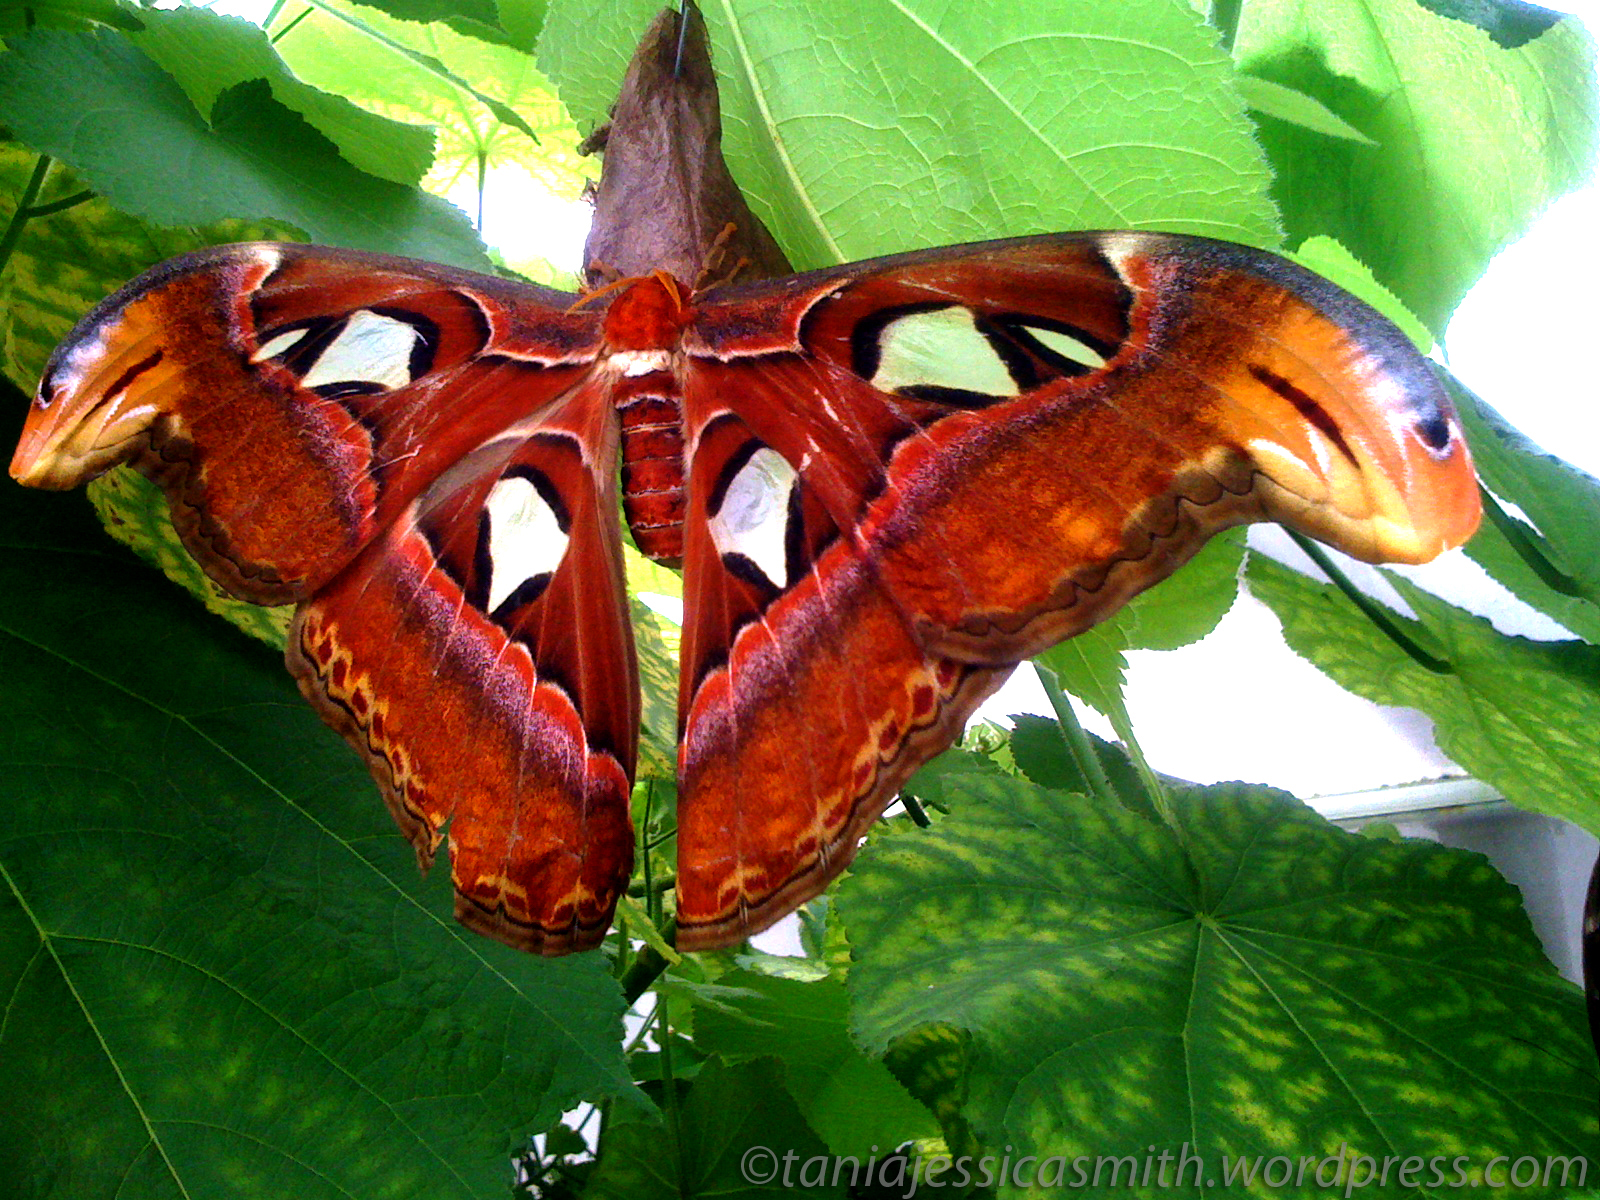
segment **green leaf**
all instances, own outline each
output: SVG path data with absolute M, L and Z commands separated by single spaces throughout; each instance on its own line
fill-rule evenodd
M 851 1042 L 848 1030 L 848 999 L 843 984 L 831 979 L 805 982 L 739 971 L 719 977 L 718 984 L 743 991 L 731 1002 L 699 1010 L 694 1024 L 699 1045 L 732 1064 L 769 1056 L 782 1062 L 784 1083 L 808 1123 L 833 1154 L 867 1156 L 912 1140 L 939 1135 L 939 1126 L 927 1109 L 913 1099 L 884 1064 L 866 1056 Z
M 1182 569 L 1181 573 L 1137 595 L 1107 623 L 1120 631 L 1128 649 L 1175 650 L 1199 641 L 1213 630 L 1231 608 L 1238 594 L 1238 577 L 1244 556 L 1245 530 L 1236 528 L 1212 537 Z
M 543 20 L 545 0 L 360 0 L 363 5 L 380 10 L 392 17 L 415 23 L 442 22 L 460 33 L 494 42 L 500 42 L 525 52 L 531 52 Z
M 1244 6 L 1233 49 L 1241 72 L 1311 96 L 1372 140 L 1373 146 L 1338 140 L 1284 122 L 1264 121 L 1260 138 L 1277 173 L 1273 191 L 1293 242 L 1326 233 L 1344 243 L 1436 333 L 1495 252 L 1520 233 L 1547 204 L 1590 174 L 1595 154 L 1594 48 L 1577 20 L 1567 19 L 1515 50 L 1503 49 L 1478 27 L 1434 15 L 1410 0 L 1284 0 Z
M 288 229 L 234 221 L 197 229 L 158 227 L 122 213 L 92 194 L 85 195 L 83 181 L 57 163 L 51 170 L 37 204 L 51 205 L 83 196 L 83 202 L 26 222 L 4 271 L 5 304 L 0 307 L 0 328 L 3 332 L 5 373 L 24 391 L 31 393 L 53 348 L 89 309 L 132 277 L 164 259 L 210 244 L 288 236 Z M 5 223 L 13 220 L 15 198 L 19 198 L 39 156 L 16 142 L 0 142 L 0 213 Z
M 1043 787 L 1091 795 L 1094 785 L 1088 780 L 1072 754 L 1060 724 L 1055 720 L 1037 716 L 1019 715 L 1011 734 L 1011 749 L 1018 768 L 1027 779 Z M 1143 797 L 1143 785 L 1124 749 L 1085 731 L 1090 743 L 1117 795 L 1137 812 L 1148 808 L 1148 800 Z
M 11 0 L 0 11 L 0 36 L 8 37 L 36 27 L 58 28 L 79 30 L 101 25 L 132 31 L 142 28 L 143 11 L 137 16 L 114 0 L 27 0 L 24 4 Z
M 1591 641 L 1600 642 L 1594 632 L 1600 613 L 1600 482 L 1540 447 L 1510 426 L 1498 413 L 1449 378 L 1480 478 L 1491 493 L 1517 506 L 1533 523 L 1533 528 L 1514 518 L 1524 554 L 1521 571 L 1503 570 L 1495 576 L 1530 603 L 1590 637 Z M 1504 556 L 1473 540 L 1467 552 L 1491 571 L 1505 566 Z
M 1247 577 L 1252 593 L 1269 605 L 1281 621 L 1287 643 L 1347 689 L 1378 703 L 1418 708 L 1433 719 L 1439 748 L 1518 806 L 1559 817 L 1600 833 L 1600 648 L 1580 642 L 1539 642 L 1500 634 L 1486 621 L 1418 590 L 1399 576 L 1387 576 L 1422 620 L 1420 627 L 1450 666 L 1448 674 L 1427 670 L 1383 635 L 1338 592 L 1258 555 L 1251 555 Z M 1395 621 L 1410 631 L 1420 626 L 1396 614 Z
M 1370 269 L 1334 238 L 1319 235 L 1308 239 L 1289 255 L 1296 261 L 1328 279 L 1371 305 L 1402 330 L 1422 354 L 1430 353 L 1435 344 L 1434 337 L 1391 291 L 1377 281 Z
M 1417 0 L 1425 7 L 1442 16 L 1472 24 L 1489 33 L 1498 45 L 1514 49 L 1541 35 L 1562 19 L 1563 14 L 1522 0 Z
M 885 1064 L 908 1091 L 936 1115 L 941 1125 L 945 1143 L 951 1153 L 973 1155 L 982 1148 L 972 1136 L 965 1114 L 971 1047 L 971 1037 L 962 1030 L 944 1026 L 924 1026 L 897 1039 L 888 1049 L 884 1057 Z
M 851 4 L 806 0 L 788 5 L 708 8 L 730 165 L 758 211 L 798 266 L 816 266 L 921 246 L 1072 228 L 1161 228 L 1272 245 L 1278 240 L 1276 217 L 1266 197 L 1268 178 L 1233 84 L 1233 71 L 1196 15 L 1165 0 L 1134 0 L 1113 5 L 1016 5 L 1004 9 L 1005 38 L 996 40 L 996 10 L 987 6 L 877 0 Z M 632 43 L 597 45 L 584 32 L 599 24 L 638 36 L 657 6 L 625 0 L 602 4 L 554 0 L 540 44 L 540 61 L 581 123 L 599 121 L 615 95 Z
M 1127 715 L 1123 693 L 1127 664 L 1124 652 L 1127 647 L 1126 636 L 1114 625 L 1107 629 L 1104 623 L 1061 643 L 1037 656 L 1034 661 L 1039 668 L 1052 672 L 1062 687 L 1109 718 L 1126 721 Z
M 496 96 L 480 91 L 458 75 L 437 57 L 417 48 L 413 43 L 414 37 L 404 35 L 396 36 L 382 29 L 385 22 L 377 21 L 354 5 L 330 3 L 326 0 L 309 0 L 314 7 L 363 35 L 381 44 L 416 67 L 450 84 L 490 110 L 496 119 L 512 126 L 531 137 L 534 131 L 512 107 Z M 472 22 L 470 32 L 481 35 L 485 30 L 481 23 Z M 420 36 L 428 37 L 428 30 L 424 27 Z M 291 30 L 287 24 L 282 32 L 286 34 Z
M 765 1059 L 728 1068 L 713 1058 L 699 1071 L 676 1107 L 676 1120 L 610 1122 L 584 1196 L 589 1200 L 689 1200 L 698 1196 L 727 1200 L 766 1195 L 843 1197 L 843 1189 L 812 1182 L 818 1170 L 825 1178 L 834 1160 L 808 1128 L 781 1081 L 776 1063 Z
M 640 38 L 662 7 L 653 0 L 594 0 L 590 4 L 576 0 L 552 0 L 537 42 L 536 59 L 540 71 L 559 89 L 563 103 L 585 132 L 608 120 L 628 64 Z M 728 68 L 719 64 L 719 78 Z
M 837 896 L 856 955 L 848 983 L 857 1038 L 871 1051 L 926 1027 L 966 1030 L 971 1040 L 965 1113 L 991 1154 L 1051 1156 L 1136 1156 L 1138 1170 L 1159 1152 L 1198 1151 L 1215 1181 L 1225 1156 L 1332 1155 L 1343 1142 L 1356 1154 L 1474 1155 L 1600 1152 L 1582 997 L 1545 960 L 1515 892 L 1479 857 L 1420 842 L 1391 843 L 1344 834 L 1283 793 L 1240 784 L 1193 790 L 1177 798 L 1185 850 L 1173 833 L 1122 809 L 1020 783 L 971 778 L 953 816 L 933 828 L 880 835 Z M 1192 1174 L 1171 1194 L 1236 1194 L 1213 1185 L 1195 1189 Z
M 269 1196 L 484 1196 L 505 1188 L 511 1148 L 582 1098 L 634 1098 L 617 1040 L 623 1002 L 599 955 L 540 961 L 463 932 L 450 921 L 447 870 L 424 881 L 360 763 L 308 710 L 273 655 L 213 621 L 102 534 L 82 499 L 0 488 L 0 676 L 6 680 L 0 788 L 8 823 L 0 847 L 0 1095 L 0 1192 L 16 1197 Z
M 904 790 L 926 803 L 943 810 L 952 802 L 952 788 L 959 790 L 960 779 L 970 774 L 988 777 L 1004 777 L 1006 772 L 991 758 L 957 746 L 927 762 L 907 781 Z
M 1239 570 L 1244 550 L 1243 530 L 1230 530 L 1209 540 L 1178 576 L 1167 579 L 1137 596 L 1107 620 L 1035 657 L 1036 665 L 1055 674 L 1062 687 L 1113 720 L 1128 724 L 1124 694 L 1128 649 L 1174 650 L 1199 640 L 1215 628 L 1237 598 Z
M 234 85 L 265 78 L 275 99 L 329 139 L 349 163 L 369 175 L 405 185 L 419 182 L 433 158 L 433 135 L 431 129 L 390 120 L 357 107 L 348 100 L 302 83 L 289 71 L 259 27 L 241 18 L 221 16 L 198 7 L 167 11 L 149 10 L 142 15 L 147 29 L 130 40 L 177 81 L 202 117 L 211 114 L 218 99 Z
M 1289 87 L 1242 73 L 1237 80 L 1239 92 L 1250 109 L 1263 115 L 1290 123 L 1312 132 L 1369 145 L 1376 144 L 1358 129 L 1340 118 L 1315 98 Z
M 88 184 L 125 212 L 158 223 L 182 225 L 230 217 L 271 218 L 292 224 L 318 242 L 403 254 L 483 270 L 489 264 L 463 213 L 448 204 L 410 188 L 364 174 L 347 163 L 327 139 L 275 98 L 264 79 L 234 85 L 219 95 L 207 124 L 171 77 L 121 35 L 108 32 L 71 34 L 43 31 L 12 39 L 0 61 L 0 116 L 23 142 L 78 169 Z
M 419 25 L 325 1 L 277 42 L 277 50 L 300 78 L 398 120 L 432 124 L 437 132 L 437 154 L 425 185 L 437 194 L 455 193 L 463 180 L 477 182 L 481 168 L 487 205 L 502 197 L 512 204 L 540 189 L 573 201 L 598 174 L 598 159 L 578 154 L 579 137 L 573 122 L 529 54 L 462 35 L 440 25 Z M 519 114 L 523 127 L 506 123 L 476 96 L 488 96 Z M 509 265 L 525 273 L 536 273 L 534 263 L 512 257 Z M 359 25 L 348 24 L 339 13 L 359 12 Z

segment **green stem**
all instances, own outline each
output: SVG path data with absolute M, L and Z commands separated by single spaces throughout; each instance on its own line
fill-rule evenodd
M 638 1029 L 627 1041 L 623 1047 L 624 1057 L 639 1047 L 650 1030 L 655 1012 L 653 1008 L 649 1017 L 642 1021 Z M 662 1003 L 662 997 L 657 997 L 657 1004 Z
M 672 1061 L 672 1050 L 670 1036 L 670 1026 L 667 1016 L 668 1007 L 663 997 L 656 1007 L 659 1058 L 663 1097 L 674 1154 L 678 1163 L 682 1163 L 682 1145 L 678 1106 L 678 1097 Z M 681 1178 L 681 1172 L 674 1172 Z
M 480 237 L 482 236 L 484 215 L 484 200 L 486 180 L 486 151 L 480 147 L 477 152 L 477 211 L 475 228 Z
M 40 155 L 28 182 L 4 231 L 0 236 L 0 274 L 4 271 L 17 245 L 24 228 L 33 215 L 32 208 L 41 190 L 52 163 L 50 156 Z
M 649 989 L 670 964 L 657 950 L 647 944 L 643 946 L 619 981 L 626 1003 L 632 1004 Z M 675 920 L 668 920 L 660 928 L 661 937 L 670 944 L 675 938 Z
M 660 913 L 657 896 L 654 890 L 652 856 L 646 847 L 641 856 L 646 913 L 651 921 L 659 926 Z M 646 791 L 644 811 L 640 834 L 642 846 L 650 828 L 653 806 L 654 781 L 651 779 L 646 781 Z
M 925 810 L 919 801 L 909 793 L 901 792 L 898 797 L 905 809 L 907 815 L 915 825 L 921 828 L 929 828 L 931 822 Z
M 656 878 L 653 884 L 648 885 L 642 880 L 638 883 L 629 885 L 629 895 L 635 898 L 643 898 L 648 895 L 661 896 L 675 886 L 675 875 L 669 872 L 661 875 Z
M 1600 604 L 1600 597 L 1590 595 L 1584 587 L 1554 564 L 1530 535 L 1527 527 L 1506 511 L 1488 489 L 1479 487 L 1483 507 L 1491 522 L 1535 575 L 1550 589 L 1561 595 Z
M 1053 671 L 1045 667 L 1037 667 L 1038 674 L 1055 713 L 1070 754 L 1096 799 L 1112 804 L 1120 803 L 1088 734 L 1077 717 L 1071 702 Z
M 1157 814 L 1182 842 L 1185 838 L 1185 834 L 1178 822 L 1169 790 L 1150 766 L 1134 733 L 1126 711 L 1120 707 L 1108 715 L 1114 730 L 1128 753 L 1136 771 Z
M 49 216 L 95 199 L 96 193 L 91 190 L 85 189 L 64 198 L 41 205 L 31 206 L 25 214 L 29 220 Z
M 276 44 L 312 13 L 313 9 L 308 6 L 280 30 L 270 36 L 269 40 L 270 44 Z M 270 25 L 270 21 L 263 23 L 263 29 Z M 281 8 L 281 2 L 277 7 Z
M 1452 664 L 1424 648 L 1400 625 L 1388 608 L 1369 597 L 1354 584 L 1317 543 L 1290 529 L 1288 534 L 1302 550 L 1328 577 L 1341 592 L 1385 635 L 1418 664 L 1434 674 L 1451 675 L 1455 673 Z
M 676 830 L 672 829 L 662 833 L 648 842 L 647 849 L 656 849 L 672 839 L 676 835 Z

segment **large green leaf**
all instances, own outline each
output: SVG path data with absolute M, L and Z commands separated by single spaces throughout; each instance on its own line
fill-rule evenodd
M 1480 476 L 1489 492 L 1519 509 L 1523 517 L 1509 511 L 1487 513 L 1483 529 L 1468 546 L 1466 552 L 1522 598 L 1596 644 L 1600 642 L 1600 482 L 1538 446 L 1510 426 L 1497 412 L 1458 386 L 1455 394 Z
M 364 6 L 369 5 L 390 15 L 411 22 L 441 22 L 462 33 L 493 42 L 500 42 L 523 51 L 531 52 L 544 18 L 545 0 L 360 0 Z
M 0 36 L 8 36 L 39 27 L 81 30 L 102 24 L 126 30 L 137 30 L 142 27 L 142 20 L 115 0 L 28 0 L 25 4 L 12 1 L 0 6 Z
M 1079 6 L 874 0 L 846 5 L 818 0 L 772 5 L 729 1 L 705 7 L 719 73 L 729 164 L 796 264 L 815 266 L 920 246 L 1071 228 L 1162 228 L 1271 245 L 1277 241 L 1276 216 L 1265 194 L 1268 178 L 1223 57 L 1194 13 L 1165 0 Z M 596 44 L 581 33 L 596 23 L 637 36 L 656 6 L 634 0 L 614 0 L 604 5 L 555 0 L 540 41 L 540 61 L 581 123 L 598 121 L 615 94 L 632 42 Z
M 300 78 L 395 119 L 433 124 L 438 148 L 425 185 L 437 194 L 451 193 L 463 179 L 484 181 L 487 204 L 494 205 L 498 193 L 521 198 L 539 188 L 573 200 L 597 173 L 598 160 L 577 154 L 578 134 L 569 116 L 529 54 L 462 35 L 440 25 L 422 25 L 388 18 L 372 10 L 325 2 L 285 30 L 275 46 Z M 537 138 L 501 119 L 498 106 L 512 107 Z M 514 257 L 508 263 L 521 271 L 537 270 L 537 265 Z M 497 108 L 484 104 L 479 96 L 493 96 Z
M 730 1064 L 770 1056 L 783 1064 L 783 1082 L 810 1126 L 834 1154 L 861 1156 L 887 1151 L 907 1141 L 938 1136 L 939 1128 L 929 1111 L 914 1100 L 883 1063 L 870 1059 L 852 1044 L 848 1030 L 848 997 L 841 982 L 828 978 L 807 982 L 736 971 L 717 978 L 717 992 L 724 1000 L 701 1007 L 694 1016 L 697 1044 Z
M 485 1197 L 505 1188 L 514 1146 L 582 1097 L 633 1096 L 620 1052 L 621 995 L 598 955 L 543 962 L 460 931 L 450 919 L 446 870 L 424 882 L 358 760 L 315 720 L 272 654 L 212 621 L 145 566 L 106 540 L 81 498 L 33 494 L 0 487 L 0 675 L 6 682 L 0 753 L 0 798 L 7 816 L 0 871 L 0 1193 L 20 1197 Z
M 150 10 L 141 17 L 146 29 L 129 40 L 176 80 L 202 116 L 210 115 L 218 98 L 230 88 L 253 79 L 267 79 L 274 99 L 296 112 L 334 144 L 345 159 L 368 174 L 402 184 L 417 184 L 433 159 L 433 135 L 427 128 L 392 121 L 360 109 L 345 98 L 307 85 L 288 70 L 261 29 L 243 19 L 221 16 L 200 8 L 185 8 L 167 12 Z
M 1439 747 L 1518 806 L 1560 817 L 1600 834 L 1600 648 L 1579 641 L 1541 642 L 1501 634 L 1487 621 L 1420 591 L 1398 576 L 1390 577 L 1422 623 L 1393 618 L 1404 631 L 1444 660 L 1447 670 L 1431 670 L 1379 631 L 1344 595 L 1259 555 L 1252 555 L 1246 571 L 1251 591 L 1275 610 L 1289 645 L 1346 688 L 1378 703 L 1418 708 L 1432 718 Z
M 1429 12 L 1414 0 L 1282 0 L 1244 5 L 1233 48 L 1242 72 L 1312 97 L 1370 139 L 1371 145 L 1328 137 L 1271 117 L 1261 123 L 1261 140 L 1277 174 L 1273 191 L 1293 241 L 1324 233 L 1342 241 L 1438 335 L 1456 304 L 1500 248 L 1524 229 L 1550 201 L 1588 176 L 1595 157 L 1594 47 L 1576 20 L 1566 20 L 1515 49 L 1505 49 L 1481 28 Z
M 610 1123 L 584 1195 L 591 1200 L 691 1200 L 702 1197 L 730 1200 L 754 1196 L 843 1197 L 843 1187 L 812 1184 L 813 1175 L 804 1174 L 808 1165 L 826 1179 L 833 1160 L 805 1123 L 781 1081 L 775 1064 L 769 1058 L 727 1068 L 715 1060 L 706 1063 L 677 1102 L 652 1121 L 628 1119 Z
M 156 223 L 182 225 L 233 217 L 274 219 L 294 225 L 317 242 L 404 254 L 484 270 L 489 263 L 464 214 L 446 203 L 412 188 L 368 175 L 351 166 L 325 136 L 276 99 L 264 78 L 236 84 L 219 93 L 207 120 L 175 81 L 123 35 L 105 31 L 79 34 L 43 31 L 11 39 L 0 61 L 0 117 L 23 143 L 72 165 L 92 187 L 125 212 Z
M 1545 960 L 1515 892 L 1479 857 L 1420 842 L 1386 842 L 1342 833 L 1282 792 L 1236 784 L 1189 791 L 1178 799 L 1181 836 L 1119 808 L 1017 782 L 970 777 L 952 785 L 962 796 L 954 814 L 927 830 L 908 828 L 877 838 L 837 897 L 855 955 L 849 985 L 857 1034 L 869 1051 L 928 1026 L 969 1032 L 966 1114 L 990 1154 L 1035 1155 L 1040 1173 L 1050 1156 L 1135 1156 L 1138 1171 L 1159 1153 L 1199 1153 L 1205 1165 L 1198 1189 L 1191 1173 L 1171 1194 L 1235 1195 L 1246 1189 L 1218 1187 L 1225 1159 L 1315 1155 L 1470 1155 L 1479 1166 L 1495 1154 L 1600 1154 L 1582 997 Z M 1454 1195 L 1449 1189 L 1391 1189 L 1375 1194 Z M 1044 1176 L 1071 1179 L 1069 1161 Z

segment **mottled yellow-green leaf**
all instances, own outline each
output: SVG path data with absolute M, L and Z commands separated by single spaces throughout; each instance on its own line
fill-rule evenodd
M 1542 642 L 1501 634 L 1487 621 L 1421 591 L 1396 575 L 1390 580 L 1422 619 L 1421 625 L 1395 615 L 1402 629 L 1423 631 L 1450 669 L 1439 673 L 1422 666 L 1381 633 L 1342 594 L 1260 556 L 1252 554 L 1247 576 L 1252 592 L 1273 608 L 1283 625 L 1286 641 L 1341 685 L 1378 703 L 1416 707 L 1433 719 L 1438 744 L 1448 755 L 1521 807 L 1559 817 L 1600 833 L 1600 648 L 1580 641 Z
M 202 601 L 206 608 L 230 621 L 251 636 L 281 650 L 285 644 L 294 606 L 265 607 L 240 600 L 218 587 L 186 551 L 172 525 L 167 500 L 156 485 L 131 468 L 120 467 L 90 484 L 87 492 L 108 532 Z
M 1035 1157 L 1135 1155 L 1137 1166 L 1188 1145 L 1209 1163 L 1200 1185 L 1148 1190 L 1150 1195 L 1309 1195 L 1310 1191 L 1216 1186 L 1223 1156 L 1366 1154 L 1468 1155 L 1600 1153 L 1582 995 L 1547 963 L 1514 891 L 1481 857 L 1418 841 L 1391 842 L 1343 833 L 1282 792 L 1236 784 L 1185 791 L 1174 798 L 1183 838 L 1124 809 L 1010 780 L 970 776 L 952 782 L 953 814 L 927 831 L 903 826 L 873 838 L 836 896 L 855 954 L 849 978 L 855 1032 L 869 1052 L 925 1028 L 961 1030 L 970 1040 L 963 1111 L 988 1153 Z M 1451 1196 L 1451 1190 L 1423 1187 L 1417 1194 Z

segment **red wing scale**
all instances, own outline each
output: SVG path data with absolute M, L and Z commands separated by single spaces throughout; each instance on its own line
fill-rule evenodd
M 640 709 L 620 558 L 619 499 L 643 551 L 686 570 L 680 699 L 678 934 L 688 950 L 736 943 L 823 890 L 912 771 L 955 740 L 973 709 L 1022 659 L 1087 628 L 1184 563 L 1214 531 L 1274 518 L 1369 561 L 1421 562 L 1469 537 L 1479 517 L 1475 479 L 1453 410 L 1427 365 L 1397 330 L 1367 306 L 1275 255 L 1188 237 L 1115 233 L 1059 235 L 928 251 L 691 296 L 665 272 L 622 282 L 586 300 L 406 260 L 309 247 L 249 245 L 206 251 L 156 268 L 93 311 L 52 358 L 11 469 L 25 483 L 66 488 L 129 460 L 163 484 L 184 541 L 215 580 L 247 600 L 300 603 L 287 658 L 307 697 L 362 755 L 425 866 L 448 836 L 460 921 L 503 942 L 550 955 L 594 945 L 603 937 L 633 861 L 628 809 Z
M 71 488 L 122 462 L 131 462 L 162 485 L 184 544 L 213 578 L 243 599 L 271 605 L 303 599 L 316 591 L 459 456 L 527 414 L 538 398 L 558 395 L 587 371 L 596 351 L 600 322 L 591 314 L 567 314 L 568 296 L 411 260 L 318 247 L 259 243 L 209 249 L 163 263 L 110 297 L 86 317 L 52 356 L 11 468 L 14 477 L 33 486 Z
M 437 481 L 345 571 L 297 612 L 287 659 L 307 698 L 366 758 L 394 816 L 427 867 L 448 824 L 457 918 L 465 925 L 514 946 L 550 955 L 585 948 L 602 939 L 632 869 L 633 841 L 629 810 L 638 727 L 638 683 L 626 607 L 615 487 L 616 417 L 604 399 L 582 390 L 472 452 Z
M 1261 252 L 1188 237 L 1084 233 L 929 251 L 716 294 L 700 307 L 686 339 L 685 419 L 691 448 L 680 767 L 678 940 L 690 949 L 736 942 L 818 893 L 853 857 L 861 835 L 913 770 L 959 735 L 965 718 L 1018 661 L 1091 626 L 1184 563 L 1213 532 L 1249 521 L 1277 519 L 1365 560 L 1423 561 L 1466 539 L 1478 521 L 1475 478 L 1450 403 L 1419 354 L 1377 313 L 1301 268 Z
M 314 247 L 256 244 L 207 250 L 160 266 L 98 306 L 54 355 L 11 469 L 24 483 L 67 488 L 128 460 L 162 483 L 184 542 L 216 581 L 242 597 L 265 603 L 301 601 L 287 652 L 290 666 L 313 705 L 366 759 L 395 817 L 427 866 L 448 823 L 458 914 L 465 924 L 525 949 L 558 954 L 601 939 L 633 858 L 628 808 L 637 726 L 637 686 L 624 602 L 615 496 L 616 419 L 605 389 L 585 386 L 599 345 L 601 317 L 568 310 L 573 297 L 419 262 Z

